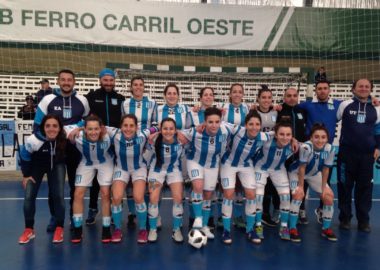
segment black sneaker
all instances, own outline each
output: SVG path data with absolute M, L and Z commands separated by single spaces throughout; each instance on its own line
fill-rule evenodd
M 74 229 L 72 232 L 71 238 L 71 242 L 74 243 L 80 243 L 82 239 L 82 225 L 81 227 L 75 228 Z
M 55 232 L 55 230 L 57 226 L 56 221 L 54 217 L 51 217 L 48 225 L 47 226 L 47 232 L 52 233 L 50 232 Z
M 339 228 L 345 230 L 350 230 L 351 224 L 350 226 L 350 221 L 341 221 L 339 225 Z
M 309 222 L 306 215 L 306 210 L 300 210 L 299 212 L 299 216 L 298 223 L 301 224 L 305 225 L 309 223 Z
M 130 229 L 134 229 L 136 226 L 136 221 L 135 223 L 136 217 L 137 216 L 133 214 L 129 214 L 131 215 L 128 215 L 127 227 Z
M 267 226 L 272 227 L 276 227 L 277 225 L 278 224 L 274 222 L 271 218 L 269 214 L 264 214 L 263 212 L 262 217 L 262 223 Z
M 91 225 L 95 224 L 96 220 L 96 217 L 98 213 L 98 209 L 95 209 L 89 208 L 88 212 L 88 216 L 85 222 L 86 222 L 86 225 Z
M 111 231 L 109 225 L 108 227 L 104 227 L 103 225 L 102 232 L 102 243 L 110 243 L 111 241 L 112 236 L 111 235 Z
M 208 222 L 207 226 L 213 231 L 215 228 L 215 224 L 213 216 L 212 218 L 211 216 L 208 220 Z
M 367 223 L 359 223 L 358 226 L 358 230 L 362 232 L 369 233 L 371 232 L 371 228 L 369 224 Z

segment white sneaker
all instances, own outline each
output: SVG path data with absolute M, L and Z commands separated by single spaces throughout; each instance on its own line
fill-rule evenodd
M 156 242 L 158 237 L 157 230 L 149 230 L 148 239 L 149 242 Z
M 213 239 L 215 238 L 214 234 L 213 234 L 208 226 L 203 226 L 205 227 L 202 227 L 201 231 L 206 235 L 208 239 Z
M 192 228 L 198 229 L 204 227 L 202 226 L 203 220 L 202 222 L 202 217 L 199 217 L 195 218 L 193 223 Z
M 173 240 L 178 243 L 180 243 L 184 241 L 184 239 L 182 233 L 180 229 L 176 229 L 178 230 L 174 230 L 172 236 Z

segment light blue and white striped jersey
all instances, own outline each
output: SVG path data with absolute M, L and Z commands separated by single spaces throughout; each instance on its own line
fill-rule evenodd
M 186 128 L 196 127 L 201 124 L 204 123 L 205 119 L 205 110 L 203 109 L 201 109 L 197 112 L 192 111 L 192 109 L 191 108 L 189 112 L 187 115 L 186 124 Z
M 247 135 L 246 127 L 236 126 L 232 132 L 231 140 L 230 140 L 228 149 L 224 154 L 221 161 L 222 164 L 229 164 L 234 167 L 246 167 L 253 166 L 252 158 L 260 151 L 263 146 L 263 144 L 271 138 L 269 134 L 263 132 L 259 132 L 256 137 L 251 139 Z
M 155 113 L 154 120 L 159 126 L 163 119 L 168 118 L 168 117 L 173 119 L 176 123 L 176 129 L 181 130 L 185 129 L 187 115 L 189 111 L 188 106 L 183 104 L 178 104 L 173 107 L 169 107 L 169 106 L 165 104 L 165 105 L 158 105 Z
M 223 104 L 222 109 L 225 110 L 225 111 L 222 117 L 222 121 L 229 122 L 227 123 L 243 126 L 245 126 L 245 118 L 249 111 L 249 107 L 246 103 L 242 103 L 237 107 L 230 103 L 227 103 Z
M 192 128 L 184 131 L 185 136 L 190 142 L 189 150 L 185 153 L 188 160 L 192 160 L 196 162 L 202 166 L 208 168 L 216 168 L 219 166 L 220 158 L 226 150 L 227 145 L 231 132 L 230 128 L 223 124 L 221 124 L 220 128 L 215 136 L 211 136 L 207 134 L 205 129 L 202 133 L 198 133 L 195 128 Z
M 271 138 L 264 143 L 262 150 L 260 154 L 257 158 L 255 163 L 255 167 L 265 171 L 269 170 L 281 170 L 285 165 L 285 161 L 293 154 L 290 143 L 283 148 L 279 148 L 273 133 L 269 133 Z
M 75 145 L 76 147 L 82 155 L 81 163 L 82 161 L 86 166 L 90 166 L 104 163 L 109 160 L 113 159 L 110 149 L 111 144 L 111 140 L 108 134 L 103 136 L 102 140 L 96 142 L 92 142 L 86 139 L 83 129 L 75 139 Z M 63 127 L 68 135 L 73 129 L 78 127 L 77 125 L 71 125 Z
M 143 152 L 148 138 L 150 134 L 155 133 L 150 131 L 150 129 L 146 129 L 142 131 L 138 131 L 134 137 L 130 139 L 126 139 L 120 129 L 109 127 L 107 127 L 107 131 L 111 138 L 112 142 L 115 146 L 116 160 L 117 166 L 121 168 L 126 171 L 133 171 L 145 166 L 146 166 L 146 162 L 143 157 Z
M 180 144 L 175 137 L 175 141 L 171 144 L 167 144 L 163 142 L 160 151 L 162 163 L 158 164 L 156 155 L 155 153 L 153 154 L 151 163 L 150 164 L 151 168 L 156 172 L 167 171 L 165 172 L 170 173 L 176 170 L 182 171 L 182 166 L 181 161 L 183 150 L 183 145 Z M 155 149 L 154 145 L 151 145 L 151 146 L 153 153 Z
M 331 168 L 333 166 L 335 154 L 334 148 L 331 144 L 327 143 L 322 150 L 315 150 L 311 141 L 307 141 L 300 146 L 299 151 L 299 159 L 292 163 L 290 167 L 290 171 L 294 171 L 297 170 L 300 164 L 306 164 L 305 176 L 315 176 L 318 172 L 322 171 L 323 167 L 327 167 Z
M 138 123 L 138 127 L 140 131 L 151 127 L 152 122 L 153 118 L 153 114 L 155 110 L 157 105 L 155 101 L 145 96 L 144 96 L 142 100 L 138 101 L 132 97 L 133 98 L 126 99 L 122 104 L 122 113 L 123 115 L 128 114 L 133 114 L 137 117 Z

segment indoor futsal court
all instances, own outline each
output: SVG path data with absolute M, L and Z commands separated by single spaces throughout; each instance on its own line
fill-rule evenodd
M 49 0 L 0 0 L 0 270 L 322 270 L 380 270 L 380 0 Z M 353 182 L 362 191 L 352 195 L 352 217 L 349 231 L 349 211 L 343 206 Z M 55 197 L 51 213 L 48 204 L 47 172 L 51 173 L 51 197 Z M 215 223 L 220 225 L 212 233 L 206 221 L 211 208 Z M 128 204 L 136 215 L 135 228 L 128 227 Z M 296 223 L 304 218 L 301 202 L 306 192 L 306 224 Z M 317 192 L 324 194 L 318 224 L 315 212 L 320 203 Z M 36 201 L 34 224 L 32 218 L 36 186 L 43 179 Z M 188 242 L 191 226 L 201 240 Z M 233 224 L 234 217 L 246 226 L 249 233 Z M 303 191 L 303 178 L 316 190 Z M 85 225 L 91 213 L 97 217 L 94 225 Z M 372 184 L 373 188 L 369 225 L 367 217 Z M 100 190 L 90 189 L 95 179 L 99 180 Z M 359 205 L 360 228 L 355 213 L 355 203 Z M 75 202 L 70 218 L 70 192 Z M 208 244 L 198 249 L 192 246 L 205 240 Z M 339 186 L 341 214 L 339 218 L 337 181 Z M 53 233 L 47 233 L 47 224 L 55 224 Z M 163 227 L 155 229 L 161 215 Z M 135 193 L 128 187 L 128 203 L 125 188 L 133 185 Z M 268 202 L 272 199 L 271 211 L 267 214 Z M 181 203 L 184 186 L 186 199 Z M 190 214 L 194 221 L 189 225 Z
M 65 241 L 61 244 L 51 244 L 52 234 L 46 233 L 46 226 L 49 220 L 49 213 L 47 203 L 47 183 L 42 183 L 37 206 L 35 231 L 36 237 L 30 243 L 23 245 L 18 244 L 17 239 L 23 228 L 22 216 L 23 190 L 19 181 L 1 181 L 0 186 L 1 238 L 2 242 L 0 249 L 1 269 L 161 269 L 262 269 L 302 269 L 306 268 L 311 270 L 326 269 L 377 269 L 378 245 L 380 238 L 380 226 L 377 222 L 380 218 L 380 186 L 375 184 L 373 205 L 371 213 L 372 232 L 368 234 L 356 230 L 355 218 L 352 219 L 352 229 L 348 231 L 339 230 L 336 215 L 334 215 L 333 228 L 338 238 L 337 242 L 330 242 L 320 236 L 320 226 L 317 222 L 313 211 L 319 202 L 312 193 L 307 203 L 307 209 L 309 221 L 309 225 L 298 225 L 302 238 L 301 244 L 280 240 L 278 234 L 278 228 L 264 228 L 265 239 L 259 246 L 247 241 L 244 233 L 238 229 L 232 229 L 233 245 L 226 245 L 221 242 L 221 230 L 217 230 L 215 240 L 209 240 L 206 246 L 198 250 L 189 245 L 185 235 L 185 242 L 181 244 L 174 243 L 171 238 L 171 200 L 167 191 L 164 195 L 161 208 L 163 227 L 159 234 L 158 242 L 141 245 L 136 242 L 137 229 L 127 229 L 125 218 L 123 224 L 123 231 L 124 237 L 121 243 L 117 244 L 112 243 L 106 244 L 101 243 L 101 219 L 98 215 L 97 225 L 84 226 L 84 234 L 83 243 L 73 245 L 70 241 L 70 232 L 67 218 L 65 226 Z M 187 207 L 185 207 L 183 234 L 187 234 L 188 228 Z

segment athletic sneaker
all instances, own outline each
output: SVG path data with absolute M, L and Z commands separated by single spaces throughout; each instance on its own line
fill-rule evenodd
M 136 215 L 132 214 L 130 214 L 129 216 L 128 214 L 127 228 L 132 229 L 136 227 Z
M 144 230 L 139 230 L 138 235 L 138 237 L 137 242 L 141 244 L 144 244 L 148 242 L 148 234 L 147 230 L 143 229 Z
M 213 239 L 215 238 L 214 234 L 213 234 L 208 226 L 204 226 L 201 230 L 207 237 L 209 239 Z
M 336 236 L 333 232 L 331 228 L 327 228 L 329 229 L 323 229 L 321 234 L 322 236 L 323 237 L 329 240 L 330 241 L 335 241 L 333 242 L 337 241 L 337 237 Z
M 255 231 L 257 235 L 260 239 L 264 239 L 263 228 L 263 226 L 261 225 L 259 225 L 255 227 Z
M 151 229 L 150 231 L 149 229 L 148 240 L 150 242 L 156 242 L 158 237 L 157 230 L 155 230 Z
M 279 235 L 282 240 L 290 240 L 290 236 L 288 227 L 283 226 L 280 228 Z
M 305 225 L 309 223 L 309 222 L 306 215 L 306 210 L 300 210 L 299 213 L 298 223 L 301 224 Z
M 117 243 L 121 242 L 122 238 L 122 233 L 120 229 L 115 229 L 112 235 L 111 240 L 113 243 Z
M 277 225 L 280 221 L 280 210 L 276 209 L 273 211 L 272 219 Z
M 35 238 L 34 230 L 30 228 L 25 228 L 24 232 L 22 234 L 19 238 L 19 241 L 17 241 L 21 244 L 25 244 L 29 242 L 30 240 Z
M 112 238 L 111 234 L 111 230 L 109 225 L 108 227 L 103 226 L 102 229 L 102 243 L 110 243 Z
M 209 227 L 212 232 L 215 228 L 215 224 L 213 216 L 212 218 L 211 216 L 208 220 L 207 226 Z
M 50 217 L 49 224 L 47 226 L 47 232 L 52 233 L 50 232 L 55 232 L 56 226 L 57 226 L 56 221 L 54 217 Z
M 322 209 L 318 208 L 317 207 L 314 211 L 314 212 L 316 216 L 317 222 L 320 224 L 324 223 L 323 222 L 322 213 Z
M 246 222 L 245 222 L 243 217 L 241 216 L 239 217 L 237 217 L 233 219 L 233 222 L 236 227 L 240 229 L 245 229 L 246 226 Z
M 301 242 L 301 238 L 297 229 L 295 228 L 291 229 L 290 230 L 290 240 L 293 242 Z
M 259 236 L 257 235 L 256 230 L 253 230 L 249 232 L 248 231 L 247 236 L 248 240 L 256 244 L 260 244 L 261 242 L 261 240 Z
M 55 243 L 59 243 L 63 242 L 63 240 L 64 232 L 63 227 L 57 226 L 55 230 L 52 242 Z
M 277 225 L 277 223 L 273 221 L 270 215 L 266 213 L 263 213 L 262 218 L 262 223 L 267 226 L 272 227 L 276 227 Z
M 184 239 L 182 233 L 180 229 L 176 229 L 178 230 L 174 230 L 172 234 L 172 237 L 175 242 L 180 243 L 184 241 Z
M 230 232 L 226 230 L 224 230 L 222 234 L 222 239 L 223 243 L 227 244 L 231 244 L 232 242 L 232 240 Z
M 98 209 L 95 209 L 89 208 L 88 212 L 88 216 L 85 222 L 86 222 L 86 225 L 90 225 L 95 224 L 96 220 L 96 217 L 98 213 Z
M 82 226 L 77 228 L 75 227 L 74 229 L 71 236 L 71 242 L 74 243 L 80 243 L 82 239 Z

